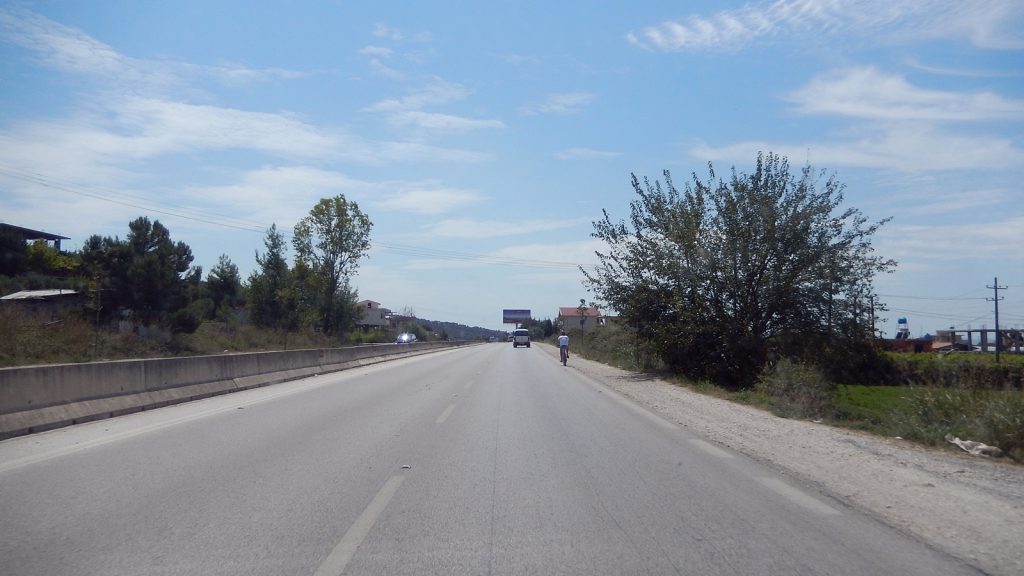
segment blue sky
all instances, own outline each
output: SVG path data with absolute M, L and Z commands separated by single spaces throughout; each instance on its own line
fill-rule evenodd
M 92 0 L 91 2 L 0 2 L 0 221 L 70 236 L 65 246 L 76 250 L 90 234 L 125 236 L 128 222 L 141 215 L 162 221 L 208 271 L 226 253 L 247 277 L 271 223 L 286 233 L 322 198 L 343 194 L 371 217 L 373 247 L 354 280 L 360 295 L 397 311 L 410 308 L 420 317 L 501 329 L 502 308 L 528 308 L 541 320 L 587 298 L 577 266 L 595 263 L 591 224 L 606 208 L 615 218 L 628 218 L 630 172 L 656 179 L 667 168 L 680 183 L 712 161 L 718 173 L 752 170 L 758 150 L 784 154 L 796 169 L 806 163 L 836 174 L 846 185 L 846 202 L 874 220 L 893 216 L 874 241 L 879 254 L 898 260 L 898 269 L 875 284 L 890 309 L 881 328 L 891 337 L 897 316 L 907 316 L 914 335 L 939 329 L 993 326 L 990 284 L 999 276 L 1001 325 L 1024 326 L 1024 1 L 783 0 L 764 2 L 350 2 Z

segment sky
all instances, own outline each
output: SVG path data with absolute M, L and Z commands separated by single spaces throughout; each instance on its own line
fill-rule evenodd
M 859 208 L 871 221 L 892 218 L 874 237 L 876 252 L 899 263 L 895 272 L 876 279 L 876 290 L 889 309 L 877 327 L 891 338 L 898 317 L 906 317 L 913 337 L 947 328 L 994 328 L 994 283 L 998 277 L 1001 327 L 1024 327 L 1024 3 L 1019 0 L 779 0 L 763 2 L 428 1 L 424 2 L 148 0 L 0 1 L 0 221 L 67 236 L 61 247 L 76 251 L 90 235 L 124 237 L 137 216 L 161 221 L 207 272 L 226 254 L 247 279 L 272 223 L 290 239 L 294 225 L 321 199 L 344 195 L 371 219 L 371 247 L 352 281 L 361 298 L 424 318 L 502 330 L 502 309 L 530 309 L 535 319 L 555 318 L 559 308 L 592 301 L 578 267 L 596 264 L 593 224 L 606 209 L 614 220 L 629 218 L 630 174 L 659 180 L 667 169 L 679 185 L 712 163 L 717 173 L 752 172 L 759 151 L 782 154 L 796 170 L 808 163 L 846 184 L 844 207 Z

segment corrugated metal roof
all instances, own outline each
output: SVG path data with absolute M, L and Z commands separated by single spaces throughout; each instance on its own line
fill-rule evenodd
M 55 289 L 51 290 L 32 290 L 20 291 L 1 297 L 0 300 L 20 300 L 43 299 L 59 296 L 65 296 L 79 294 L 76 291 L 67 289 Z
M 7 229 L 16 233 L 22 236 L 28 240 L 42 239 L 51 241 L 66 240 L 71 238 L 55 234 L 23 227 L 0 222 L 0 229 Z

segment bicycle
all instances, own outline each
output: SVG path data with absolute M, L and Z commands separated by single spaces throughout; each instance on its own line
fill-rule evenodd
M 560 356 L 561 362 L 565 367 L 567 364 L 567 360 L 569 355 L 567 346 L 560 346 Z

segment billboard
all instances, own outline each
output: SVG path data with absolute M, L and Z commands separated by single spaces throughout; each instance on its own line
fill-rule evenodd
M 503 324 L 517 324 L 525 321 L 531 318 L 531 314 L 529 309 L 503 309 Z

